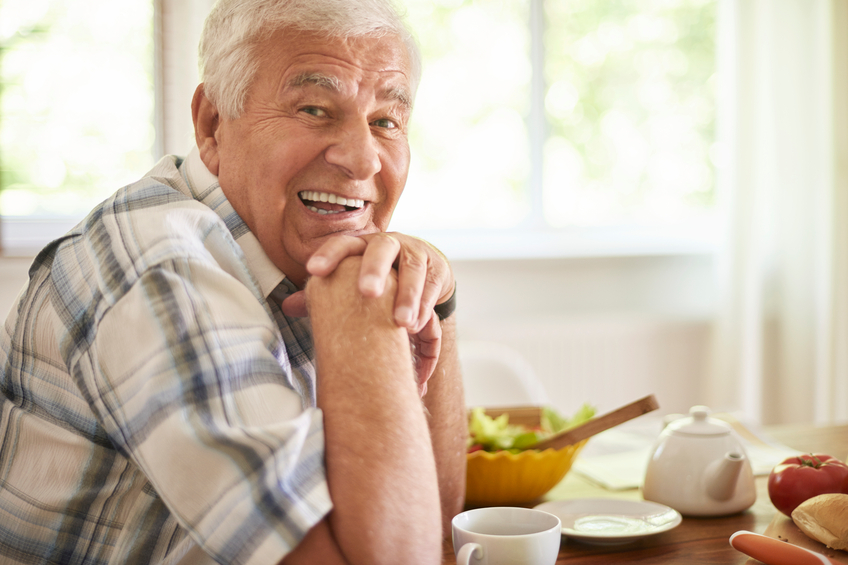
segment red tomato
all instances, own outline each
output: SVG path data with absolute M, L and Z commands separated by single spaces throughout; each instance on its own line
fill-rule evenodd
M 830 455 L 820 454 L 810 454 L 787 458 L 772 470 L 768 480 L 768 491 L 770 499 L 777 509 L 788 516 L 800 504 L 806 500 L 820 494 L 833 493 L 841 493 L 848 494 L 848 465 Z

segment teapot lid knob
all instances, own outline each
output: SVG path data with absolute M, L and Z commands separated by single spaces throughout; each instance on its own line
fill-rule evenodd
M 711 410 L 706 406 L 701 405 L 697 405 L 690 408 L 689 415 L 692 416 L 693 420 L 701 422 L 701 421 L 705 421 L 711 412 Z
M 731 428 L 729 424 L 718 419 L 708 417 L 711 411 L 708 407 L 701 405 L 697 405 L 690 408 L 688 417 L 681 418 L 670 423 L 667 428 L 671 433 L 681 433 L 686 435 L 705 436 L 725 435 L 731 433 Z

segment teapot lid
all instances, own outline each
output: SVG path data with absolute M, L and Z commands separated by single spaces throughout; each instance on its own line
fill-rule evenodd
M 708 407 L 700 405 L 692 407 L 689 412 L 689 416 L 677 419 L 668 424 L 667 429 L 671 432 L 689 435 L 704 436 L 713 436 L 729 434 L 732 430 L 731 426 L 727 423 L 717 419 L 708 417 L 711 411 Z

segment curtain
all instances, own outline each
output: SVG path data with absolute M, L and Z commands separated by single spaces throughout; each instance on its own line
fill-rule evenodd
M 723 212 L 723 239 L 717 261 L 718 299 L 711 378 L 701 392 L 713 408 L 733 410 L 761 423 L 826 422 L 848 419 L 848 39 L 848 2 L 841 0 L 719 0 L 719 154 L 723 156 L 718 168 L 719 207 Z

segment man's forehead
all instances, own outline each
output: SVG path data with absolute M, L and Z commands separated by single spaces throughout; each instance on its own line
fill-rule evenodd
M 410 54 L 400 37 L 394 35 L 376 36 L 334 36 L 316 32 L 288 29 L 282 29 L 272 34 L 257 46 L 260 61 L 259 74 L 269 76 L 277 75 L 283 86 L 301 87 L 318 86 L 334 89 L 342 88 L 355 82 L 371 84 L 389 93 L 398 89 L 407 90 L 406 99 L 410 99 L 412 75 Z M 329 78 L 319 78 L 322 74 Z

